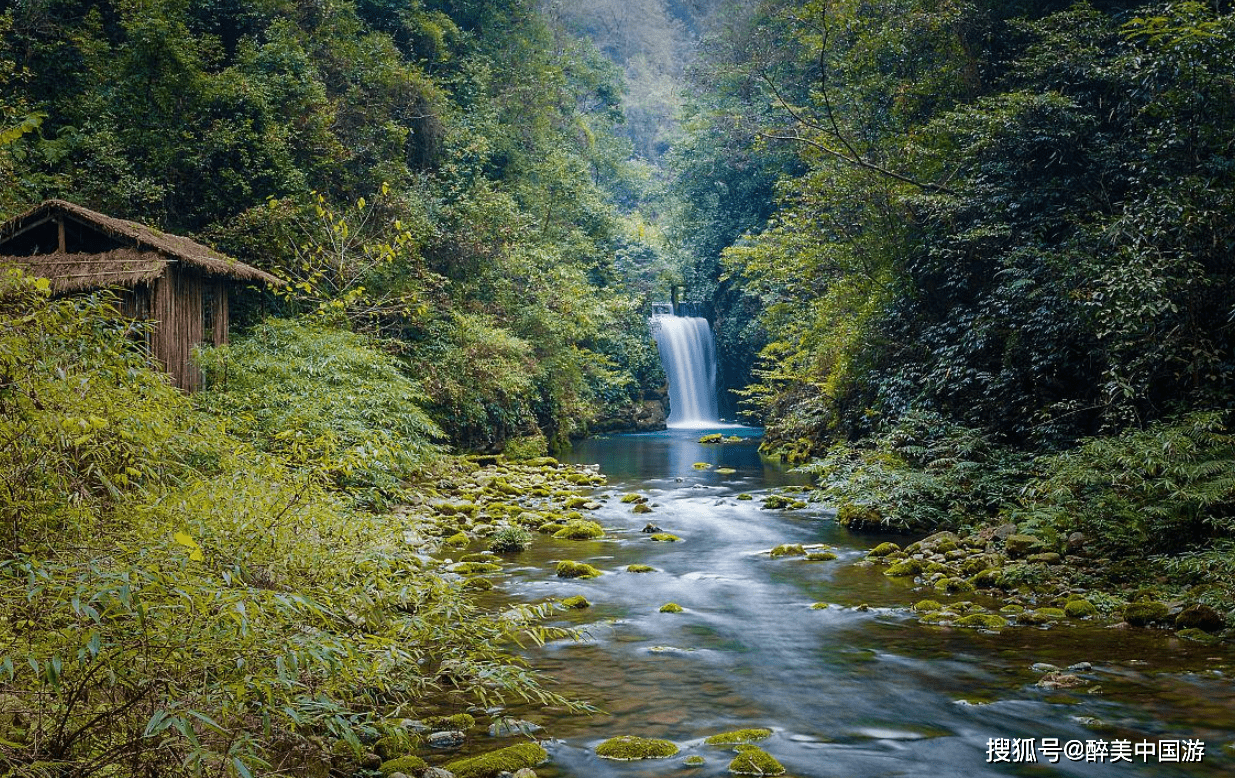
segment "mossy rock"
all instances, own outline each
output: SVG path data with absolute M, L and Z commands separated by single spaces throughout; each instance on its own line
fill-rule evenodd
M 736 473 L 736 469 L 728 467 L 720 467 L 722 468 L 717 468 L 714 472 L 721 475 L 732 475 Z
M 1037 609 L 1037 613 L 1052 619 L 1056 619 L 1056 620 L 1065 618 L 1067 615 L 1063 609 L 1054 607 L 1045 607 Z
M 693 463 L 692 467 L 697 470 L 706 470 L 711 469 L 713 465 L 711 463 L 701 462 Z
M 564 528 L 566 525 L 562 523 L 554 521 L 546 521 L 537 528 L 537 531 L 542 534 L 552 535 Z
M 1226 621 L 1222 614 L 1215 609 L 1205 604 L 1197 603 L 1186 607 L 1179 613 L 1174 622 L 1177 630 L 1184 630 L 1197 629 L 1207 632 L 1219 632 L 1225 627 Z
M 676 542 L 681 541 L 681 538 L 670 533 L 661 532 L 659 533 L 654 533 L 649 536 L 650 540 L 658 542 Z
M 746 493 L 742 493 L 737 495 L 736 499 L 740 501 L 749 501 L 753 500 L 753 495 Z
M 654 567 L 644 564 L 631 564 L 626 567 L 626 571 L 632 573 L 646 573 L 657 572 Z
M 406 734 L 395 734 L 382 737 L 373 743 L 372 750 L 385 762 L 407 755 L 414 750 L 416 743 Z
M 925 599 L 920 601 L 913 606 L 913 611 L 925 613 L 937 611 L 943 608 L 943 605 L 937 601 L 929 599 Z
M 901 550 L 901 547 L 895 543 L 889 542 L 883 542 L 867 552 L 867 556 L 871 558 L 881 558 Z
M 467 535 L 463 531 L 459 531 L 446 538 L 443 542 L 447 545 L 455 547 L 464 547 L 468 545 L 470 541 Z
M 553 537 L 558 539 L 581 540 L 600 538 L 604 536 L 604 531 L 600 524 L 594 521 L 583 519 L 572 519 L 561 529 L 554 533 Z
M 884 571 L 884 575 L 890 577 L 914 577 L 922 572 L 923 566 L 920 560 L 908 559 L 892 565 L 888 569 Z
M 998 568 L 988 568 L 975 574 L 968 579 L 971 584 L 976 588 L 985 589 L 995 588 L 999 587 L 1002 577 L 1002 571 Z
M 462 555 L 459 560 L 461 562 L 494 563 L 497 559 L 496 555 L 488 550 L 483 552 L 473 553 Z
M 569 560 L 560 560 L 556 568 L 556 575 L 561 578 L 578 579 L 588 579 L 597 577 L 601 575 L 601 571 L 590 565 Z
M 671 757 L 677 754 L 679 750 L 675 744 L 667 740 L 632 736 L 621 736 L 606 740 L 597 746 L 595 750 L 598 756 L 611 760 L 628 761 L 647 759 L 659 759 Z
M 548 754 L 540 745 L 528 742 L 512 746 L 477 756 L 454 761 L 444 765 L 445 769 L 455 774 L 456 778 L 496 778 L 502 772 L 514 772 L 523 768 L 532 768 L 548 760 Z
M 626 493 L 620 500 L 620 502 L 625 504 L 638 503 L 643 503 L 647 502 L 648 497 L 634 493 Z
M 466 731 L 476 726 L 476 719 L 469 713 L 459 713 L 446 716 L 434 716 L 423 719 L 422 723 L 431 730 L 449 730 Z
M 824 610 L 830 608 L 829 603 L 823 602 L 815 602 L 810 606 L 812 610 Z
M 815 552 L 807 553 L 806 557 L 806 561 L 830 561 L 838 558 L 836 553 L 824 551 L 826 552 Z
M 877 508 L 867 505 L 861 505 L 849 503 L 839 506 L 836 516 L 837 522 L 850 529 L 875 529 L 883 526 L 883 516 Z
M 1128 604 L 1123 608 L 1123 618 L 1129 624 L 1135 626 L 1147 626 L 1154 623 L 1164 622 L 1168 619 L 1169 607 L 1163 603 L 1155 601 L 1142 601 Z
M 587 498 L 578 496 L 573 496 L 567 500 L 564 506 L 565 510 L 576 510 L 584 508 L 593 502 Z
M 728 772 L 738 775 L 775 776 L 783 775 L 787 770 L 772 756 L 757 746 L 749 745 L 738 746 L 739 754 L 729 763 Z
M 921 624 L 936 625 L 950 624 L 956 619 L 956 615 L 944 610 L 938 610 L 925 613 L 918 617 Z
M 704 757 L 697 755 L 692 755 L 685 758 L 683 762 L 684 765 L 690 767 L 695 767 L 704 765 L 706 761 Z
M 501 569 L 500 565 L 486 562 L 460 562 L 450 565 L 446 569 L 450 572 L 462 575 L 473 575 L 499 572 Z
M 975 588 L 973 584 L 962 578 L 950 577 L 946 577 L 939 580 L 934 584 L 934 588 L 938 591 L 949 593 L 957 593 L 972 592 Z
M 1028 557 L 1028 561 L 1034 563 L 1052 565 L 1061 563 L 1062 559 L 1061 555 L 1055 552 L 1047 552 L 1043 553 L 1032 554 Z
M 652 508 L 647 504 L 645 503 L 636 503 L 632 509 L 632 513 L 639 514 L 644 514 L 652 512 Z
M 956 626 L 960 627 L 993 630 L 999 630 L 1008 626 L 1007 620 L 1000 616 L 992 614 L 982 614 L 976 613 L 961 617 L 954 622 Z
M 1011 558 L 1021 558 L 1044 551 L 1045 547 L 1042 541 L 1035 536 L 1022 534 L 1014 534 L 1007 537 L 1005 541 L 1005 551 Z
M 782 544 L 771 549 L 770 554 L 771 558 L 776 558 L 786 556 L 804 556 L 806 552 L 801 544 Z
M 494 589 L 494 583 L 490 580 L 483 577 L 478 576 L 467 578 L 462 585 L 465 590 L 477 592 L 484 591 L 488 591 Z
M 559 460 L 551 456 L 540 456 L 525 460 L 521 464 L 529 467 L 540 468 L 552 468 L 556 469 L 560 464 Z
M 806 503 L 788 496 L 773 494 L 763 499 L 762 508 L 771 510 L 780 509 L 785 509 L 792 510 L 806 507 Z
M 764 728 L 747 728 L 720 733 L 707 737 L 704 742 L 710 745 L 726 745 L 749 744 L 767 739 L 773 734 L 771 729 Z
M 1081 598 L 1076 598 L 1066 602 L 1063 609 L 1066 616 L 1079 619 L 1097 616 L 1099 612 L 1097 607 L 1087 599 Z
M 720 433 L 713 433 L 702 436 L 697 440 L 701 444 L 718 444 L 724 442 L 724 436 Z
M 1025 608 L 1023 606 L 1016 604 L 1009 604 L 1000 608 L 999 612 L 1006 616 L 1016 616 L 1025 612 Z
M 572 609 L 585 609 L 591 607 L 591 603 L 582 595 L 575 595 L 561 600 L 561 603 L 564 607 Z
M 418 775 L 428 768 L 428 764 L 418 756 L 408 754 L 382 762 L 378 768 L 382 776 L 388 777 L 396 773 L 402 773 L 406 775 Z
M 1217 636 L 1197 628 L 1186 628 L 1180 630 L 1176 633 L 1178 637 L 1206 645 L 1214 645 L 1223 641 L 1219 636 Z
M 659 608 L 659 612 L 664 613 L 681 613 L 685 610 L 680 605 L 671 602 L 663 605 Z
M 1051 617 L 1036 610 L 1027 610 L 1016 614 L 1016 622 L 1019 624 L 1034 626 L 1039 626 L 1047 624 L 1054 620 Z

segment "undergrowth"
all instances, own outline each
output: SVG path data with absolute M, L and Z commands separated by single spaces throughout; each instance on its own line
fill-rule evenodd
M 335 487 L 338 473 L 315 473 L 313 456 L 292 462 L 278 444 L 262 451 L 251 443 L 259 434 L 228 417 L 203 413 L 153 369 L 105 295 L 68 300 L 50 300 L 45 284 L 12 273 L 0 279 L 0 639 L 0 772 L 10 775 L 249 776 L 258 772 L 309 773 L 312 765 L 329 764 L 329 743 L 377 734 L 389 719 L 417 715 L 418 710 L 500 705 L 505 698 L 571 706 L 498 648 L 509 639 L 545 639 L 536 619 L 496 619 L 478 612 L 453 583 L 422 569 L 411 518 L 367 511 Z M 415 461 L 424 448 L 409 450 L 389 461 Z M 294 380 L 308 388 L 312 378 L 302 373 Z

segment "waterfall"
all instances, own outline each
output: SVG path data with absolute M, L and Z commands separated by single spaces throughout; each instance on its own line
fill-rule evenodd
M 719 426 L 716 390 L 716 355 L 712 331 L 705 318 L 677 316 L 655 309 L 650 324 L 658 346 L 669 387 L 670 409 L 667 426 L 673 428 L 701 428 Z

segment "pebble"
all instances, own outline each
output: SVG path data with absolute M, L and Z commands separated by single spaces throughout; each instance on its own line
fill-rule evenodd
M 1040 673 L 1059 672 L 1060 668 L 1052 664 L 1039 662 L 1032 665 L 1029 670 Z
M 1069 666 L 1067 669 L 1070 672 L 1087 672 L 1092 670 L 1093 668 L 1092 664 L 1088 662 L 1081 662 Z
M 447 749 L 460 747 L 465 742 L 465 736 L 463 732 L 459 731 L 440 731 L 431 733 L 427 737 L 427 742 L 430 747 Z

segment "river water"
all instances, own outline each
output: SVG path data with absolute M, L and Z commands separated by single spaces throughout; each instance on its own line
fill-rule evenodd
M 1093 626 L 1004 629 L 1000 634 L 919 625 L 906 606 L 927 596 L 948 600 L 883 575 L 880 568 L 855 567 L 870 547 L 889 538 L 851 533 L 833 523 L 831 510 L 815 504 L 797 511 L 762 510 L 759 498 L 769 491 L 807 481 L 758 456 L 755 430 L 741 430 L 745 443 L 698 445 L 699 429 L 584 440 L 571 459 L 600 465 L 610 485 L 595 492 L 604 505 L 590 516 L 606 527 L 606 539 L 576 542 L 542 537 L 518 556 L 488 600 L 493 607 L 583 594 L 593 607 L 564 613 L 554 623 L 583 629 L 582 640 L 554 642 L 525 654 L 532 665 L 557 680 L 556 690 L 599 706 L 605 714 L 551 718 L 527 710 L 527 717 L 546 728 L 551 761 L 536 771 L 546 777 L 723 776 L 733 752 L 701 743 L 707 735 L 739 727 L 769 727 L 775 734 L 761 745 L 798 778 L 872 778 L 880 776 L 1110 775 L 1235 776 L 1235 652 L 1226 646 L 1206 647 L 1154 631 Z M 1038 763 L 988 762 L 991 738 L 1108 742 L 1203 741 L 1201 762 L 1164 762 L 1156 755 L 1113 764 L 1061 756 L 1055 765 L 1035 746 Z M 628 734 L 672 739 L 682 750 L 672 759 L 617 763 L 595 757 L 594 746 L 608 737 Z M 1064 667 L 1088 661 L 1084 688 L 1052 692 L 1038 687 L 1040 661 Z M 829 543 L 838 560 L 771 559 L 766 550 L 780 543 Z M 553 574 L 559 558 L 587 562 L 605 571 L 595 580 L 562 580 Z M 632 491 L 648 497 L 654 512 L 636 515 L 620 497 Z M 649 521 L 683 539 L 675 543 L 655 542 L 639 530 Z M 682 758 L 698 754 L 707 760 L 702 767 L 686 767 Z M 656 573 L 626 573 L 631 563 L 652 565 Z M 659 613 L 661 604 L 681 604 L 683 613 Z M 970 594 L 965 597 L 997 608 L 1001 603 Z

